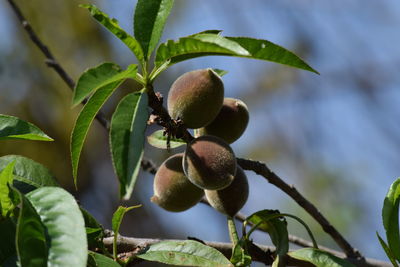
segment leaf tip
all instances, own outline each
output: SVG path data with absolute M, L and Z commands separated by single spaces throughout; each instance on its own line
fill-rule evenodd
M 318 71 L 310 67 L 311 71 L 318 75 L 321 75 Z
M 122 200 L 127 201 L 130 199 L 131 195 L 130 193 L 125 193 L 123 196 L 121 193 L 121 198 Z
M 84 8 L 89 9 L 93 7 L 93 5 L 91 4 L 79 4 L 78 6 L 82 8 Z

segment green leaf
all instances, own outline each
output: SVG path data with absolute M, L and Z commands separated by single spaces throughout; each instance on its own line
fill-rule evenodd
M 118 81 L 107 85 L 97 90 L 89 99 L 79 114 L 72 132 L 71 137 L 71 157 L 73 173 L 74 181 L 76 187 L 77 183 L 77 173 L 79 160 L 85 138 L 86 138 L 89 128 L 93 120 L 100 109 L 105 102 L 111 95 L 114 91 L 123 81 Z
M 204 34 L 208 33 L 211 34 L 215 34 L 217 35 L 222 33 L 222 30 L 205 30 L 191 35 L 189 35 L 189 37 L 191 36 L 195 36 L 199 34 Z
M 112 63 L 103 63 L 100 65 L 89 69 L 84 72 L 80 77 L 78 81 L 74 90 L 73 101 L 73 106 L 80 104 L 86 97 L 100 88 L 116 82 L 121 82 L 129 78 L 134 78 L 136 74 L 137 70 L 137 65 L 133 64 L 128 66 L 126 70 L 122 71 L 120 67 L 116 64 Z
M 43 187 L 30 192 L 25 196 L 20 194 L 22 201 L 22 207 L 18 224 L 17 231 L 18 255 L 22 266 L 86 266 L 87 258 L 87 246 L 86 235 L 83 217 L 78 205 L 72 195 L 63 189 L 58 187 Z
M 282 266 L 281 259 L 282 261 L 282 257 L 281 255 L 277 255 L 271 266 L 272 267 L 278 267 Z
M 148 59 L 159 41 L 161 36 L 167 19 L 173 6 L 174 0 L 138 0 L 135 11 L 134 18 L 134 34 L 139 43 L 140 43 L 144 53 L 144 58 Z
M 387 256 L 390 260 L 394 267 L 398 267 L 398 265 L 394 256 L 393 253 L 385 242 L 380 236 L 377 232 L 376 234 L 377 236 L 381 245 L 385 252 Z
M 386 236 L 388 243 L 388 245 L 394 256 L 400 262 L 400 246 L 399 223 L 399 212 L 400 190 L 400 177 L 391 185 L 387 194 L 385 198 L 382 211 L 383 225 L 386 231 Z
M 28 158 L 22 156 L 14 155 L 8 155 L 6 156 L 0 157 L 0 170 L 3 170 L 10 162 L 15 162 L 13 173 L 14 174 L 13 181 L 13 186 L 23 193 L 27 193 L 37 188 L 45 186 L 59 186 L 59 185 L 56 179 L 50 172 L 47 168 L 40 164 Z
M 137 255 L 139 258 L 150 261 L 155 261 L 167 264 L 185 266 L 194 266 L 227 267 L 232 265 L 228 259 L 219 251 L 213 248 L 196 241 L 187 240 L 185 241 L 164 241 L 151 245 L 146 249 Z
M 22 120 L 16 117 L 0 114 L 0 140 L 15 139 L 35 140 L 40 141 L 55 141 L 44 133 L 44 132 L 34 125 L 28 122 Z
M 84 219 L 87 238 L 88 244 L 89 249 L 94 248 L 102 248 L 103 244 L 102 241 L 103 236 L 104 238 L 104 230 L 100 223 L 98 223 L 96 219 L 86 210 L 84 208 L 80 207 L 80 209 Z
M 1 171 L 0 176 L 0 208 L 1 214 L 0 212 L 1 217 L 8 217 L 10 212 L 14 209 L 14 205 L 9 195 L 10 194 L 10 190 L 9 185 L 12 185 L 13 179 L 13 172 L 15 164 L 15 162 L 11 162 Z
M 118 25 L 118 21 L 115 19 L 110 19 L 106 14 L 99 10 L 96 6 L 88 4 L 84 4 L 79 6 L 85 8 L 86 8 L 90 11 L 92 16 L 100 23 L 106 28 L 123 42 L 134 54 L 138 60 L 143 65 L 144 61 L 144 57 L 142 48 L 138 42 L 135 38 L 128 34 Z
M 221 77 L 227 74 L 228 72 L 228 71 L 220 69 L 213 69 L 213 71 L 219 75 Z
M 280 211 L 268 210 L 261 210 L 247 217 L 246 221 L 258 226 L 256 227 L 269 233 L 271 240 L 276 247 L 276 253 L 279 255 L 284 255 L 288 252 L 289 248 L 289 242 L 288 237 L 287 224 L 286 220 L 280 218 L 276 218 Z
M 252 259 L 250 255 L 249 255 L 247 251 L 246 246 L 248 246 L 248 240 L 241 239 L 235 246 L 233 250 L 232 256 L 230 260 L 233 265 L 236 266 L 250 266 Z
M 149 116 L 147 107 L 148 103 L 148 98 L 146 93 L 131 93 L 123 98 L 118 105 L 112 117 L 110 133 L 110 143 L 113 165 L 120 183 L 120 194 L 122 198 L 129 199 L 132 193 L 140 168 L 144 145 L 144 136 L 147 125 L 148 116 Z
M 225 37 L 228 39 L 237 43 L 245 49 L 250 52 L 250 56 L 245 56 L 248 58 L 270 61 L 309 71 L 319 74 L 318 72 L 311 67 L 305 62 L 300 58 L 292 52 L 282 47 L 271 42 L 266 40 L 250 38 L 246 37 Z
M 132 209 L 140 207 L 142 205 L 138 205 L 136 206 L 127 207 L 119 206 L 118 208 L 113 215 L 112 220 L 112 229 L 115 235 L 119 232 L 120 225 L 125 214 L 126 213 Z
M 110 258 L 101 254 L 90 251 L 89 250 L 88 261 L 88 267 L 120 267 L 121 265 L 117 263 L 117 262 Z
M 117 257 L 117 242 L 119 229 L 123 218 L 126 212 L 127 212 L 132 209 L 140 207 L 142 205 L 138 205 L 138 206 L 125 207 L 119 206 L 115 213 L 113 214 L 112 221 L 112 229 L 114 233 L 113 248 L 113 252 L 114 258 L 116 261 Z
M 337 257 L 325 251 L 313 248 L 304 248 L 295 251 L 289 252 L 288 255 L 293 258 L 304 261 L 309 262 L 319 267 L 355 267 L 355 266 L 347 261 Z
M 164 137 L 163 132 L 163 130 L 158 130 L 154 132 L 149 136 L 147 138 L 149 144 L 157 148 L 166 149 L 167 149 L 167 138 L 166 134 Z M 173 138 L 171 136 L 170 143 L 170 148 L 176 148 L 181 146 L 186 145 L 186 143 L 183 139 Z
M 224 37 L 219 34 L 213 33 L 214 31 L 200 33 L 181 38 L 177 41 L 169 40 L 165 43 L 161 44 L 157 51 L 156 60 L 156 67 L 169 60 L 169 65 L 193 58 L 205 56 L 216 55 L 242 57 L 269 61 L 286 65 L 320 74 L 304 61 L 292 52 L 280 46 L 266 40 L 243 37 Z
M 4 266 L 4 262 L 6 262 L 9 258 L 14 256 L 16 253 L 15 243 L 16 225 L 13 218 L 10 217 L 3 220 L 0 220 L 0 234 L 1 238 L 0 247 L 0 266 Z
M 232 41 L 217 34 L 207 33 L 198 34 L 181 38 L 176 41 L 172 40 L 168 40 L 166 43 L 162 43 L 159 47 L 156 54 L 155 64 L 157 67 L 168 61 L 170 65 L 189 59 L 199 57 L 213 55 L 238 56 L 250 56 L 250 53 L 236 42 Z
M 94 229 L 98 228 L 103 229 L 102 225 L 94 218 L 92 214 L 90 214 L 87 210 L 82 207 L 80 207 L 80 210 L 84 219 L 85 225 L 85 227 Z
M 47 264 L 49 253 L 48 241 L 46 238 L 46 228 L 41 219 L 40 216 L 27 197 L 17 191 L 21 200 L 21 207 L 17 225 L 16 243 L 18 259 L 21 267 L 32 266 L 45 267 Z

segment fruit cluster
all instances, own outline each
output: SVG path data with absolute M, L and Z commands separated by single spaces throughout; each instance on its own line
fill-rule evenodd
M 220 77 L 211 69 L 202 69 L 185 73 L 174 82 L 168 94 L 168 112 L 173 119 L 180 119 L 187 128 L 196 129 L 197 138 L 188 144 L 184 153 L 173 155 L 162 164 L 155 175 L 154 184 L 154 195 L 150 200 L 166 210 L 175 212 L 187 210 L 199 202 L 205 195 L 211 206 L 221 213 L 232 216 L 236 214 L 243 206 L 248 199 L 249 189 L 247 178 L 244 172 L 237 164 L 235 155 L 230 145 L 242 135 L 247 126 L 249 118 L 247 107 L 241 100 L 230 98 L 224 98 L 224 86 Z

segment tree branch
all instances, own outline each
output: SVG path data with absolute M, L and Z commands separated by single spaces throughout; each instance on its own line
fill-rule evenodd
M 118 253 L 123 253 L 130 252 L 134 255 L 138 253 L 145 248 L 149 246 L 157 243 L 161 241 L 183 241 L 185 240 L 157 239 L 138 238 L 126 237 L 118 235 L 117 245 Z M 272 264 L 274 258 L 273 255 L 276 248 L 272 247 L 253 244 L 248 248 L 253 260 L 256 261 L 261 262 L 267 265 Z M 203 243 L 220 251 L 225 257 L 230 258 L 232 251 L 232 244 L 228 243 L 205 241 L 200 241 Z M 111 251 L 113 242 L 113 237 L 108 237 L 103 240 L 105 247 Z
M 54 69 L 56 72 L 73 92 L 75 85 L 74 81 L 63 68 L 54 57 L 49 49 L 40 39 L 29 23 L 23 15 L 21 11 L 14 1 L 15 0 L 7 0 L 22 26 L 25 30 L 32 41 L 40 50 L 46 58 L 45 62 L 47 66 Z M 104 128 L 109 129 L 110 124 L 103 113 L 100 111 L 96 116 L 96 118 L 99 122 Z M 82 103 L 83 105 L 88 101 L 85 99 Z
M 309 201 L 302 195 L 301 195 L 293 185 L 289 185 L 283 181 L 280 177 L 273 172 L 263 163 L 256 161 L 249 160 L 238 158 L 237 160 L 239 165 L 244 169 L 253 171 L 259 175 L 263 177 L 270 183 L 274 185 L 280 189 L 288 195 L 295 201 L 313 217 L 321 226 L 326 233 L 330 235 L 339 246 L 346 254 L 349 258 L 362 258 L 362 257 L 359 251 L 351 246 L 349 242 L 338 232 L 313 204 Z
M 161 241 L 184 241 L 182 240 L 165 240 L 157 239 L 139 238 L 127 237 L 118 235 L 117 246 L 118 253 L 128 253 L 132 256 L 136 255 L 146 247 Z M 249 253 L 254 261 L 260 262 L 266 265 L 271 265 L 274 259 L 275 248 L 268 246 L 252 243 L 249 249 Z M 336 252 L 335 255 L 341 258 L 348 260 L 357 266 L 364 267 L 391 267 L 390 263 L 373 259 L 367 259 L 363 260 L 346 258 L 345 253 Z M 218 250 L 228 258 L 231 258 L 232 248 L 232 244 L 219 242 L 203 241 L 203 243 Z M 309 264 L 289 257 L 287 264 L 293 266 L 313 266 Z M 102 240 L 108 250 L 112 251 L 113 237 L 108 237 Z
M 41 40 L 38 36 L 22 13 L 20 9 L 13 0 L 7 0 L 22 26 L 27 33 L 29 37 L 32 41 L 40 50 L 44 54 L 45 58 L 45 62 L 48 67 L 53 68 L 56 72 L 73 92 L 75 85 L 74 81 L 55 58 L 49 49 Z M 100 110 L 96 115 L 95 119 L 108 131 L 110 128 L 110 122 Z M 156 166 L 149 160 L 143 158 L 141 165 L 143 169 L 151 173 L 155 174 Z M 87 100 L 88 99 L 82 100 L 82 104 L 86 104 Z
M 297 236 L 289 234 L 288 238 L 290 243 L 294 244 L 301 247 L 313 247 L 313 243 L 312 242 Z M 248 216 L 247 216 L 242 213 L 238 212 L 234 217 L 236 219 L 241 222 L 244 222 Z M 330 248 L 324 246 L 318 245 L 318 247 L 322 250 L 326 251 L 333 254 L 337 254 L 341 252 L 339 252 Z M 202 203 L 210 207 L 211 207 L 209 203 L 206 198 L 202 198 L 201 203 Z M 267 232 L 262 229 L 257 227 L 256 231 Z M 247 223 L 250 225 L 255 225 L 250 222 Z

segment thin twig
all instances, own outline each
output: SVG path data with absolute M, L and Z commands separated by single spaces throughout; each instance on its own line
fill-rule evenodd
M 280 177 L 273 172 L 263 163 L 256 161 L 238 158 L 237 160 L 239 165 L 244 169 L 253 171 L 259 175 L 265 178 L 270 183 L 274 185 L 280 189 L 288 195 L 294 200 L 303 208 L 320 224 L 324 231 L 330 235 L 339 246 L 346 254 L 349 258 L 362 258 L 362 257 L 359 251 L 351 246 L 349 242 L 338 232 L 313 204 L 309 201 L 301 194 L 297 190 L 293 185 L 289 185 L 283 181 Z
M 46 65 L 54 69 L 71 90 L 74 90 L 75 85 L 74 81 L 55 58 L 48 47 L 44 44 L 30 25 L 30 24 L 27 20 L 23 15 L 20 9 L 13 0 L 7 0 L 22 26 L 27 33 L 29 37 L 32 41 L 40 50 L 44 55 L 46 59 L 45 60 Z M 108 131 L 110 127 L 110 123 L 103 112 L 99 111 L 96 116 L 97 121 Z M 142 161 L 142 167 L 150 172 L 154 174 L 156 169 L 155 165 L 151 161 L 144 158 Z M 82 104 L 86 104 L 87 100 L 88 99 L 82 100 Z
M 171 135 L 171 134 L 175 137 L 183 139 L 187 143 L 191 142 L 194 138 L 187 130 L 187 128 L 181 123 L 171 118 L 168 112 L 163 105 L 163 98 L 160 93 L 155 93 L 152 85 L 146 85 L 149 101 L 149 105 L 153 110 L 153 114 L 158 116 L 157 123 L 161 126 L 168 130 L 168 134 Z
M 30 24 L 23 15 L 20 9 L 13 0 L 7 0 L 22 26 L 25 30 L 32 41 L 40 50 L 44 55 L 46 57 L 45 62 L 47 66 L 54 69 L 57 73 L 63 80 L 68 86 L 72 90 L 74 90 L 75 84 L 74 80 L 73 80 L 55 58 L 49 49 L 41 40 L 33 29 Z M 100 110 L 96 116 L 96 118 L 104 128 L 109 129 L 110 124 L 103 113 Z M 81 104 L 85 104 L 88 100 L 84 100 Z
M 297 236 L 289 234 L 288 239 L 289 237 L 289 242 L 299 246 L 302 247 L 313 247 L 313 243 L 312 242 Z M 339 253 L 339 252 L 330 248 L 324 246 L 318 245 L 319 249 L 335 254 Z M 243 222 L 246 220 L 247 216 L 239 212 L 235 215 L 235 217 L 236 219 L 242 222 Z M 265 232 L 265 231 L 259 228 L 257 228 L 257 230 Z M 248 222 L 249 225 L 254 225 L 250 222 Z
M 120 235 L 118 236 L 117 245 L 118 253 L 123 253 L 132 252 L 131 255 L 135 255 L 142 251 L 145 248 L 161 241 L 185 241 L 183 240 L 152 239 L 125 237 Z M 271 265 L 274 257 L 275 248 L 268 246 L 252 243 L 249 252 L 253 261 L 261 262 L 267 265 Z M 368 258 L 364 260 L 346 258 L 345 253 L 336 252 L 335 255 L 350 261 L 357 266 L 364 267 L 390 267 L 391 263 Z M 232 250 L 232 243 L 201 241 L 205 244 L 218 250 L 227 257 L 230 258 Z M 303 262 L 297 261 L 289 257 L 288 261 L 288 265 L 303 266 L 311 266 Z M 113 237 L 108 237 L 102 240 L 106 248 L 112 249 Z
M 312 242 L 297 236 L 289 234 L 288 238 L 290 243 L 294 244 L 301 247 L 308 247 L 312 248 L 313 247 L 313 243 Z M 319 249 L 326 251 L 335 255 L 341 254 L 340 253 L 340 252 L 336 250 L 329 248 L 325 246 L 318 245 Z M 247 216 L 242 213 L 238 212 L 234 217 L 236 219 L 241 222 L 244 222 L 248 216 Z M 203 198 L 200 202 L 210 207 L 210 205 L 206 198 Z M 260 228 L 255 229 L 262 232 L 266 232 L 266 231 Z M 254 225 L 250 222 L 248 222 L 249 225 Z

